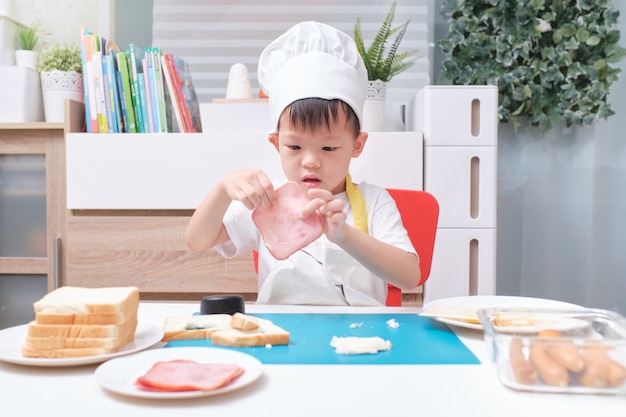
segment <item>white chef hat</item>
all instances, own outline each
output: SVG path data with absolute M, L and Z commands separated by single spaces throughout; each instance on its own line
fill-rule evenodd
M 361 126 L 363 126 L 363 109 L 367 88 L 367 71 L 353 39 L 345 33 L 325 24 L 311 21 L 296 24 L 266 47 L 260 56 L 258 68 L 258 78 L 260 86 L 269 97 L 270 118 L 276 129 L 279 117 L 287 106 L 297 100 L 305 98 L 340 99 L 349 105 L 356 114 Z

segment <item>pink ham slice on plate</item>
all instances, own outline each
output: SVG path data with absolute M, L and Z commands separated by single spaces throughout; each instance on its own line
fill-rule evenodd
M 193 391 L 208 391 L 215 390 L 227 386 L 244 373 L 244 369 L 238 365 L 234 364 L 215 363 L 211 364 L 207 363 L 199 363 L 195 361 L 183 359 L 176 359 L 174 360 L 157 362 L 142 376 L 138 378 L 135 384 L 139 389 L 150 391 L 170 392 Z
M 323 234 L 323 225 L 317 214 L 313 213 L 303 220 L 298 217 L 298 213 L 309 201 L 300 186 L 293 182 L 289 182 L 276 189 L 277 197 L 273 205 L 269 208 L 261 207 L 255 209 L 252 215 L 253 220 L 260 232 L 267 248 L 274 258 L 281 260 L 285 259 L 314 241 Z

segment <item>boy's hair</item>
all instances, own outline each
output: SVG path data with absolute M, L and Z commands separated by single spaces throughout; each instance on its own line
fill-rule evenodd
M 345 115 L 346 123 L 351 129 L 355 139 L 360 131 L 360 124 L 357 116 L 353 109 L 346 103 L 338 99 L 329 100 L 320 98 L 305 98 L 292 102 L 285 110 L 290 118 L 291 125 L 295 127 L 314 132 L 324 126 L 330 130 L 331 124 L 339 120 L 340 110 Z M 277 128 L 280 129 L 280 121 Z

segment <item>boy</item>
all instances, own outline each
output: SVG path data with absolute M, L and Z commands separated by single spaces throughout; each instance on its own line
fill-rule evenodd
M 351 159 L 359 156 L 364 148 L 368 134 L 360 131 L 367 80 L 367 73 L 352 39 L 344 33 L 318 22 L 303 22 L 293 27 L 269 45 L 262 53 L 259 62 L 259 83 L 269 97 L 270 113 L 275 129 L 269 136 L 269 141 L 279 152 L 286 179 L 300 184 L 311 200 L 299 211 L 302 219 L 316 211 L 322 215 L 325 234 L 314 242 L 283 261 L 276 260 L 269 254 L 251 218 L 252 209 L 260 206 L 269 207 L 274 200 L 274 185 L 264 172 L 252 169 L 234 172 L 225 176 L 202 201 L 192 217 L 186 231 L 186 240 L 189 248 L 200 251 L 215 247 L 223 256 L 230 257 L 252 250 L 259 251 L 259 291 L 257 303 L 276 304 L 349 305 L 385 305 L 388 282 L 402 289 L 413 289 L 420 280 L 419 258 L 411 244 L 393 200 L 384 189 L 367 183 L 353 185 L 348 172 Z

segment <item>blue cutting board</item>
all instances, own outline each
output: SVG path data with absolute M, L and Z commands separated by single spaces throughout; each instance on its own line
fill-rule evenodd
M 480 364 L 475 356 L 446 325 L 429 318 L 413 314 L 299 314 L 273 313 L 252 315 L 270 320 L 279 326 L 290 332 L 290 343 L 286 346 L 227 348 L 247 353 L 258 358 L 263 364 L 331 364 L 335 365 L 366 364 L 378 365 L 393 364 Z M 378 336 L 391 342 L 392 349 L 375 354 L 353 355 L 338 355 L 329 344 L 333 336 L 356 336 L 363 337 Z M 213 346 L 210 340 L 184 340 L 168 342 L 166 347 L 196 346 Z M 400 326 L 392 329 L 386 322 L 394 318 Z M 360 327 L 351 328 L 351 324 L 360 324 Z

